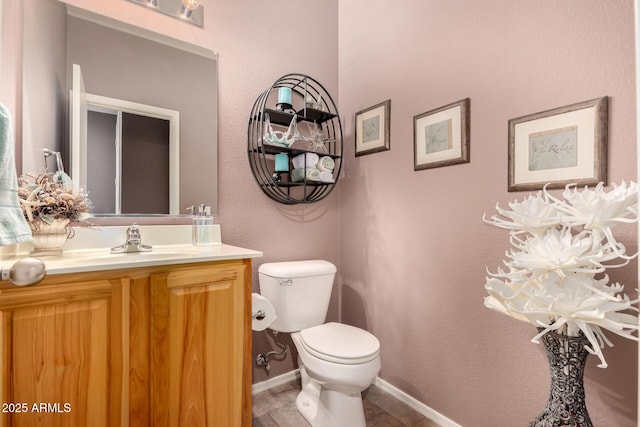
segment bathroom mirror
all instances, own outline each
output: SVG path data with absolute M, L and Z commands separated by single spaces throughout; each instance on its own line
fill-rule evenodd
M 22 173 L 40 173 L 44 165 L 41 148 L 62 151 L 66 169 L 76 184 L 87 188 L 90 199 L 100 200 L 95 216 L 128 215 L 154 216 L 185 214 L 187 206 L 203 204 L 212 206 L 212 212 L 217 212 L 217 57 L 213 51 L 127 24 L 71 6 L 57 0 L 23 0 Z M 154 151 L 138 153 L 131 168 L 129 183 L 112 178 L 98 178 L 100 186 L 86 183 L 86 172 L 105 162 L 112 155 L 91 148 L 91 130 L 75 128 L 78 123 L 89 124 L 97 121 L 88 117 L 89 110 L 100 110 L 102 106 L 80 109 L 87 117 L 71 120 L 69 115 L 73 81 L 73 63 L 81 66 L 86 95 L 80 97 L 86 102 L 88 95 L 103 99 L 117 99 L 128 105 L 142 105 L 176 113 L 180 121 L 168 131 L 176 133 L 173 146 Z M 117 198 L 111 203 L 102 203 L 106 199 L 112 199 L 116 193 L 129 193 L 128 200 L 151 198 L 134 208 L 118 208 Z M 127 163 L 127 153 L 137 151 L 121 149 L 122 165 Z M 142 182 L 146 179 L 151 183 L 162 180 L 162 184 L 154 188 Z M 70 143 L 73 136 L 80 138 L 80 142 Z M 78 171 L 86 171 L 82 178 Z M 118 116 L 117 109 L 110 109 Z M 128 143 L 123 139 L 122 148 Z

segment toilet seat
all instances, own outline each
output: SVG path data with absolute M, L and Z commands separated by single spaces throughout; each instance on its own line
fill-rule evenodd
M 349 365 L 366 363 L 378 357 L 380 346 L 378 339 L 370 333 L 362 329 L 348 325 L 332 322 L 301 330 L 300 332 L 301 342 L 306 351 L 318 358 L 330 362 Z

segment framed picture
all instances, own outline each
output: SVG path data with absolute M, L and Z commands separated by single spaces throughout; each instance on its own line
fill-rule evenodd
M 414 170 L 421 170 L 470 162 L 469 113 L 470 100 L 467 98 L 460 101 L 414 116 Z
M 355 156 L 360 156 L 390 149 L 390 115 L 391 101 L 387 100 L 383 102 L 356 113 L 355 144 Z
M 566 184 L 573 183 L 580 185 L 595 185 L 600 182 L 606 183 L 607 175 L 607 133 L 608 109 L 607 96 L 514 119 L 509 120 L 508 173 L 508 191 L 537 190 L 548 184 L 547 188 L 563 188 Z

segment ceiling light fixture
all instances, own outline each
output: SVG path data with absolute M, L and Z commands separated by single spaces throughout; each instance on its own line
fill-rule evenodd
M 197 0 L 126 0 L 128 1 L 148 8 L 192 24 L 202 28 L 204 27 L 203 6 L 199 4 Z

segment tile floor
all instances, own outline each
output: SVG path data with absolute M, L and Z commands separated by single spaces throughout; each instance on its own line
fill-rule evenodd
M 308 427 L 309 425 L 295 407 L 295 400 L 300 390 L 299 380 L 295 380 L 257 394 L 253 396 L 253 427 Z M 363 394 L 363 403 L 368 427 L 439 427 L 438 425 L 396 399 L 373 384 Z

